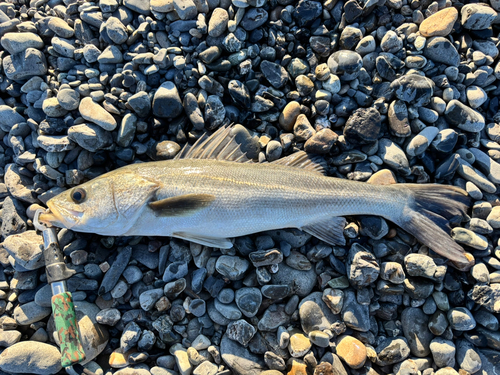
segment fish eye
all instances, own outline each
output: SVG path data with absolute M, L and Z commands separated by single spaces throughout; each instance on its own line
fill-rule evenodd
M 80 188 L 75 188 L 71 194 L 71 196 L 72 200 L 76 203 L 80 203 L 84 201 L 86 197 L 86 193 L 84 189 Z

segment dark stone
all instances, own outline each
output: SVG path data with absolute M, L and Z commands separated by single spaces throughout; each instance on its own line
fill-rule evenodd
M 359 17 L 363 13 L 363 9 L 362 8 L 356 0 L 350 0 L 345 3 L 344 8 L 344 15 L 347 23 L 351 23 Z
M 381 117 L 379 112 L 374 108 L 358 108 L 349 118 L 344 129 L 344 136 L 349 143 L 356 144 L 366 144 L 371 143 L 377 140 L 381 129 Z
M 397 98 L 403 101 L 416 106 L 421 106 L 427 104 L 432 96 L 434 91 L 434 85 L 433 81 L 423 76 L 416 74 L 410 74 L 397 79 L 390 84 L 390 88 L 394 91 Z
M 426 46 L 424 48 L 424 56 L 430 59 L 436 63 L 440 63 L 452 66 L 458 66 L 460 62 L 460 56 L 454 45 L 447 39 L 443 37 L 434 37 L 427 40 Z
M 247 31 L 251 31 L 256 29 L 265 24 L 268 19 L 268 15 L 267 11 L 262 8 L 251 8 L 246 11 L 240 24 L 241 27 Z
M 300 0 L 297 5 L 293 14 L 294 17 L 298 23 L 300 27 L 310 26 L 322 13 L 322 3 L 318 2 L 306 0 Z
M 99 289 L 99 295 L 102 295 L 112 290 L 118 281 L 121 275 L 127 266 L 132 254 L 132 249 L 129 245 L 120 251 L 117 255 L 114 262 L 104 276 L 103 280 Z
M 269 82 L 273 86 L 278 89 L 283 87 L 287 83 L 288 79 L 288 74 L 283 66 L 266 60 L 263 60 L 260 65 L 260 69 L 264 76 Z

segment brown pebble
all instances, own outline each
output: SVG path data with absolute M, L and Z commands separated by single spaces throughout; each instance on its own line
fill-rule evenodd
M 350 367 L 354 369 L 358 369 L 363 366 L 367 358 L 367 351 L 365 346 L 362 342 L 355 338 L 351 336 L 347 336 L 340 337 L 336 347 L 337 355 Z
M 314 375 L 335 375 L 334 370 L 333 372 L 333 367 L 330 363 L 326 362 L 322 362 L 315 368 Z
M 441 36 L 445 36 L 449 35 L 453 28 L 454 24 L 458 18 L 458 13 L 457 9 L 453 7 L 449 7 L 439 11 L 429 17 L 423 21 L 420 25 L 419 30 L 421 35 L 425 37 Z
M 288 132 L 291 132 L 296 120 L 300 113 L 300 104 L 295 101 L 290 101 L 284 108 L 279 118 L 279 123 L 282 129 Z
M 289 362 L 290 365 L 291 363 L 290 369 L 287 375 L 307 375 L 307 365 L 301 360 L 293 358 Z
M 129 359 L 129 358 L 131 354 L 136 352 L 136 350 L 132 349 L 124 353 L 123 353 L 121 348 L 118 348 L 112 352 L 109 358 L 109 365 L 114 368 L 122 368 L 127 366 L 130 364 Z
M 315 134 L 305 143 L 304 147 L 304 151 L 308 153 L 321 154 L 327 154 L 331 149 L 333 145 L 338 139 L 338 135 L 330 129 L 326 128 L 319 131 Z
M 368 183 L 376 185 L 385 185 L 396 184 L 397 182 L 396 178 L 393 172 L 387 169 L 383 169 L 373 174 L 367 181 Z

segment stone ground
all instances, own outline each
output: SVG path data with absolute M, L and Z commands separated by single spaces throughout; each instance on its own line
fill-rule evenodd
M 255 162 L 271 162 L 300 150 L 324 156 L 329 176 L 379 184 L 410 182 L 450 184 L 466 189 L 473 201 L 467 217 L 452 220 L 452 236 L 475 260 L 475 266 L 461 271 L 396 226 L 378 217 L 350 217 L 344 230 L 347 246 L 331 246 L 299 230 L 280 230 L 236 238 L 232 250 L 213 249 L 176 239 L 141 237 L 105 237 L 63 229 L 57 234 L 68 263 L 78 272 L 67 283 L 73 294 L 87 358 L 85 366 L 95 374 L 180 375 L 385 375 L 500 375 L 500 201 L 497 191 L 500 180 L 499 44 L 500 1 L 471 2 L 416 0 L 99 0 L 12 0 L 0 3 L 0 220 L 0 373 L 54 374 L 62 372 L 50 306 L 51 293 L 45 277 L 41 236 L 33 230 L 33 213 L 57 193 L 129 163 L 171 159 L 188 143 L 227 124 L 236 123 L 237 141 Z

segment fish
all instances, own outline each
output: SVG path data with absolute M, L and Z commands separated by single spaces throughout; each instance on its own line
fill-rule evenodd
M 227 249 L 233 246 L 231 238 L 272 230 L 287 228 L 298 228 L 331 245 L 347 245 L 343 232 L 347 216 L 366 215 L 381 216 L 400 227 L 436 253 L 448 259 L 458 268 L 470 265 L 471 259 L 461 246 L 451 238 L 449 221 L 459 215 L 464 218 L 471 201 L 465 191 L 455 186 L 436 184 L 418 184 L 404 183 L 388 185 L 378 185 L 327 176 L 325 172 L 326 164 L 322 157 L 299 151 L 273 162 L 256 163 L 247 156 L 237 139 L 236 125 L 222 127 L 211 135 L 205 134 L 191 146 L 187 144 L 174 159 L 168 160 L 134 163 L 109 172 L 59 194 L 47 201 L 48 210 L 39 216 L 42 223 L 72 230 L 108 236 L 168 236 L 194 242 L 209 247 Z

